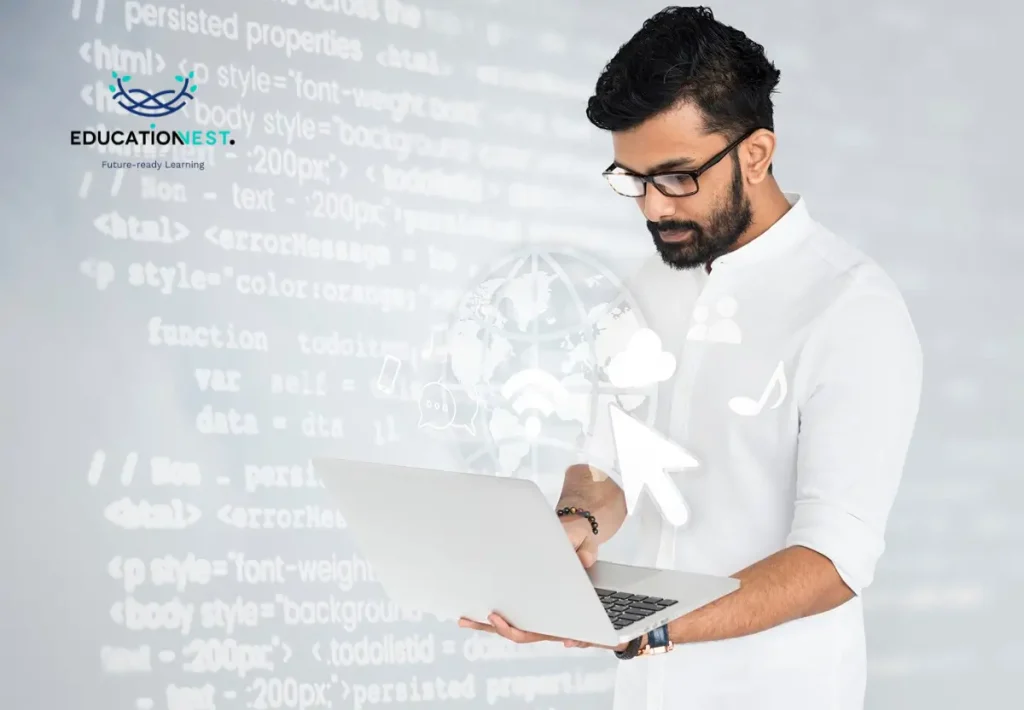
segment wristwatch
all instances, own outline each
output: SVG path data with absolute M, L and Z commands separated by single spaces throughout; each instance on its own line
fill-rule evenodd
M 616 657 L 622 660 L 626 660 L 634 658 L 639 654 L 641 647 L 645 639 L 645 635 L 633 639 L 627 644 L 626 648 L 621 651 L 614 651 Z
M 651 631 L 647 635 L 647 643 L 639 651 L 637 655 L 646 656 L 662 654 L 674 650 L 674 643 L 669 639 L 668 628 L 666 624 L 660 627 Z
M 632 639 L 622 651 L 616 651 L 615 654 L 619 659 L 626 660 L 642 656 L 656 655 L 669 652 L 675 648 L 669 637 L 667 624 L 638 637 Z

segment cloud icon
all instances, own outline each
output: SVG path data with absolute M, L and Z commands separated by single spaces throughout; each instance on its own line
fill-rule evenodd
M 663 351 L 660 338 L 654 331 L 645 328 L 638 331 L 633 335 L 626 349 L 612 357 L 606 369 L 609 380 L 613 386 L 621 388 L 638 388 L 666 381 L 673 375 L 676 367 L 676 358 L 670 353 Z

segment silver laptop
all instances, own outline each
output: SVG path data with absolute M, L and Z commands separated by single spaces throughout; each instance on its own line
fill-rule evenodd
M 463 617 L 486 623 L 490 613 L 497 612 L 519 629 L 608 646 L 618 645 L 738 589 L 737 579 L 632 566 L 600 561 L 587 570 L 581 565 L 559 519 L 536 484 L 528 480 L 332 459 L 317 459 L 313 466 L 336 502 L 362 555 L 366 557 L 386 594 L 403 607 L 450 618 Z

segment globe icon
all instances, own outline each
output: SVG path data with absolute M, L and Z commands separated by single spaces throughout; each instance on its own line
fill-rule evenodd
M 460 299 L 449 330 L 443 385 L 452 393 L 458 457 L 468 471 L 533 479 L 552 502 L 559 497 L 565 467 L 581 461 L 597 436 L 607 440 L 602 450 L 607 451 L 610 432 L 599 424 L 613 402 L 651 426 L 657 410 L 657 384 L 631 389 L 613 386 L 606 372 L 610 360 L 627 348 L 633 335 L 646 327 L 643 316 L 619 279 L 596 260 L 572 249 L 525 250 L 511 255 L 489 269 L 480 282 Z M 615 462 L 604 459 L 605 467 Z

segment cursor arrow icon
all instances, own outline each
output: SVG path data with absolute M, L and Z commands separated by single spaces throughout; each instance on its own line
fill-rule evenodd
M 684 525 L 689 517 L 688 507 L 670 473 L 698 467 L 700 463 L 680 446 L 660 435 L 613 403 L 609 405 L 612 434 L 622 480 L 627 512 L 632 515 L 645 486 L 667 522 L 677 527 Z

